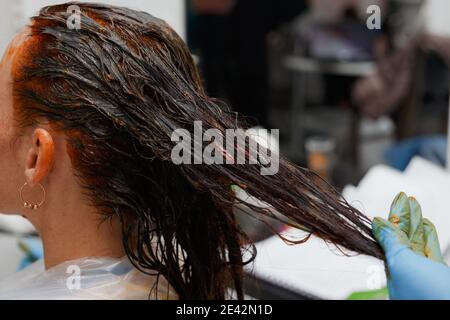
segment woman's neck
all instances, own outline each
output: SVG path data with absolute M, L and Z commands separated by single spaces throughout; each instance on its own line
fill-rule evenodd
M 55 209 L 42 212 L 42 216 L 39 222 L 38 230 L 43 242 L 45 267 L 47 269 L 67 261 L 79 259 L 85 257 L 113 257 L 118 258 L 124 256 L 120 223 L 116 217 L 106 220 L 93 207 L 71 207 L 76 209 L 69 209 L 70 205 L 55 211 Z

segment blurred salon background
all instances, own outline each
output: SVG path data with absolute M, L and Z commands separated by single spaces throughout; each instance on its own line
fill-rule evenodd
M 446 168 L 449 98 L 450 22 L 445 13 L 450 11 L 450 1 L 445 0 L 135 0 L 102 1 L 140 9 L 166 20 L 185 39 L 192 51 L 200 69 L 209 95 L 226 101 L 232 109 L 247 116 L 247 121 L 254 127 L 280 130 L 279 152 L 300 165 L 315 171 L 341 190 L 346 186 L 357 185 L 372 168 L 382 165 L 403 172 L 414 157 L 418 156 L 442 169 L 443 176 Z M 0 259 L 0 279 L 20 267 L 40 257 L 39 242 L 34 242 L 32 227 L 20 218 L 0 217 L 0 252 L 5 259 Z M 63 1 L 29 0 L 1 0 L 0 5 L 0 51 L 4 50 L 11 39 L 40 7 Z M 269 229 L 255 221 L 242 219 L 242 223 L 255 240 L 265 239 L 270 233 Z
M 448 86 L 446 60 L 446 40 L 425 33 L 421 26 L 428 17 L 437 14 L 425 12 L 422 0 L 287 0 L 283 1 L 267 0 L 193 0 L 188 2 L 187 39 L 199 62 L 209 94 L 224 99 L 237 111 L 247 115 L 252 123 L 267 128 L 279 128 L 281 132 L 281 152 L 297 163 L 319 171 L 337 186 L 355 183 L 375 164 L 385 163 L 404 170 L 414 153 L 433 153 L 423 146 L 423 138 L 446 133 L 448 98 Z M 375 4 L 379 9 L 379 28 L 368 29 L 367 23 L 373 13 L 367 8 Z M 444 166 L 445 146 L 442 153 L 426 155 Z M 412 146 L 400 150 L 395 145 L 402 141 L 409 141 Z M 440 6 L 449 7 L 445 1 L 438 1 Z M 432 144 L 441 142 L 433 139 Z

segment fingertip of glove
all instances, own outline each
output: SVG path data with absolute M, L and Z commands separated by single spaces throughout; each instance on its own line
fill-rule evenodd
M 408 201 L 408 197 L 406 193 L 404 192 L 400 192 L 400 194 L 399 192 L 395 198 L 394 197 L 393 204 L 394 204 L 402 202 L 404 202 Z

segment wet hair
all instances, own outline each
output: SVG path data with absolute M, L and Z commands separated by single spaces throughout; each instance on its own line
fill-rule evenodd
M 234 288 L 238 298 L 243 298 L 243 267 L 253 259 L 257 252 L 237 222 L 233 207 L 238 203 L 246 208 L 245 212 L 262 221 L 272 218 L 316 236 L 343 249 L 384 259 L 382 251 L 372 236 L 369 219 L 351 206 L 330 186 L 316 175 L 281 158 L 277 175 L 267 176 L 260 175 L 261 164 L 223 165 L 218 164 L 176 165 L 171 160 L 172 143 L 171 134 L 180 127 L 193 133 L 194 121 L 202 121 L 203 130 L 214 128 L 223 133 L 229 128 L 245 127 L 223 103 L 207 95 L 192 57 L 184 42 L 165 22 L 146 13 L 102 4 L 70 3 L 43 8 L 32 20 L 29 37 L 13 71 L 13 89 L 16 121 L 20 127 L 37 126 L 43 120 L 66 133 L 68 149 L 74 170 L 90 202 L 106 217 L 119 217 L 121 224 L 125 251 L 131 262 L 142 272 L 165 277 L 181 299 L 224 299 L 228 288 Z M 231 185 L 239 186 L 253 197 L 269 204 L 270 208 L 244 203 L 237 199 Z M 81 29 L 67 28 L 67 6 L 77 4 L 81 10 Z M 306 239 L 284 238 L 289 243 L 302 243 Z

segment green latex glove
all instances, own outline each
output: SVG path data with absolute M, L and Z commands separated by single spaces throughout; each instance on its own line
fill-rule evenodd
M 402 192 L 396 196 L 391 206 L 388 221 L 381 218 L 375 218 L 373 224 L 374 234 L 376 238 L 380 238 L 380 232 L 385 228 L 392 230 L 398 238 L 399 243 L 405 245 L 418 254 L 440 263 L 445 263 L 441 253 L 438 237 L 434 225 L 427 219 L 423 218 L 420 205 L 414 197 L 408 197 Z
M 395 199 L 391 207 L 388 221 L 381 218 L 375 218 L 373 222 L 373 234 L 382 247 L 386 256 L 388 289 L 390 298 L 395 299 L 421 300 L 426 299 L 450 299 L 450 268 L 446 265 L 442 256 L 436 231 L 432 223 L 428 220 L 423 218 L 420 206 L 414 198 L 401 193 Z
M 437 233 L 435 227 L 428 219 L 423 218 L 421 208 L 416 199 L 412 197 L 407 197 L 405 193 L 399 193 L 392 203 L 388 219 L 375 218 L 373 222 L 373 232 L 376 238 L 380 241 L 382 238 L 382 232 L 391 231 L 395 239 L 395 245 L 390 248 L 391 252 L 396 251 L 395 247 L 406 247 L 410 249 L 415 253 L 441 264 L 445 264 L 444 260 L 441 253 Z M 385 299 L 389 298 L 387 288 L 382 289 L 362 292 L 355 292 L 346 299 L 354 300 L 364 300 Z M 388 273 L 388 283 L 392 283 L 390 275 Z

